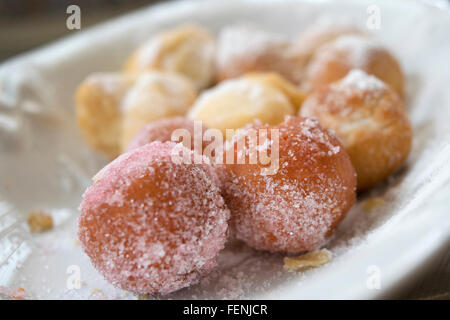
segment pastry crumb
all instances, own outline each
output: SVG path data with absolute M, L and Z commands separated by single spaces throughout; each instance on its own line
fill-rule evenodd
M 367 200 L 363 202 L 362 206 L 365 211 L 368 212 L 369 212 L 376 208 L 385 204 L 385 200 L 379 197 L 372 197 L 374 198 L 367 199 Z
M 303 271 L 307 269 L 312 268 L 318 267 L 327 263 L 331 260 L 331 256 L 332 256 L 331 252 L 325 249 L 320 249 L 322 250 L 317 250 L 309 252 L 305 254 L 295 257 L 284 257 L 284 264 L 283 268 L 288 270 L 299 271 Z
M 24 288 L 18 288 L 14 290 L 10 293 L 11 298 L 18 300 L 24 300 L 26 296 L 26 292 Z
M 138 300 L 148 300 L 149 296 L 148 294 L 140 294 L 138 298 L 140 299 Z
M 28 214 L 27 222 L 31 232 L 37 233 L 47 231 L 52 229 L 53 227 L 53 220 L 51 216 L 47 213 L 43 211 L 33 211 Z
M 97 288 L 94 288 L 91 292 L 91 294 L 92 296 L 97 294 L 101 293 L 101 290 Z

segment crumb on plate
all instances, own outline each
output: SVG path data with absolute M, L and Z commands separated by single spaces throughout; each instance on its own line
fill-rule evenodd
M 362 206 L 364 210 L 364 211 L 369 212 L 373 211 L 372 210 L 385 204 L 385 200 L 379 197 L 372 197 L 363 202 Z
M 317 250 L 306 253 L 296 257 L 284 257 L 284 264 L 283 268 L 288 270 L 299 271 L 303 271 L 306 269 L 318 267 L 329 262 L 332 256 L 331 252 L 325 249 L 320 249 L 322 250 Z
M 28 214 L 27 222 L 31 232 L 37 233 L 47 231 L 53 228 L 53 220 L 51 216 L 47 213 L 43 211 L 33 211 Z
M 12 290 L 10 295 L 11 297 L 12 298 L 18 300 L 24 300 L 26 297 L 26 292 L 24 288 L 19 287 L 19 288 Z

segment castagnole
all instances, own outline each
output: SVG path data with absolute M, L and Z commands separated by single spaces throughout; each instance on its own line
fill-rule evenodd
M 306 93 L 301 90 L 296 86 L 292 83 L 279 74 L 275 72 L 252 72 L 244 75 L 243 78 L 249 81 L 253 81 L 261 84 L 266 85 L 279 90 L 287 97 L 297 112 L 306 97 Z
M 121 148 L 120 143 L 120 139 L 122 131 L 122 113 L 121 102 L 128 91 L 135 81 L 135 76 L 130 75 L 126 76 L 119 73 L 94 73 L 86 78 L 80 85 L 76 93 L 76 112 L 78 123 L 87 142 L 94 148 L 101 151 L 111 158 L 113 158 L 120 154 Z
M 278 34 L 274 34 L 246 26 L 231 26 L 223 29 L 219 35 L 217 47 L 217 77 L 220 82 L 226 79 L 239 77 L 249 72 L 255 72 L 270 71 L 279 73 L 285 78 L 295 84 L 300 84 L 304 76 L 304 70 L 307 62 L 306 55 L 288 40 Z
M 260 162 L 252 165 L 248 160 L 245 164 L 227 163 L 218 166 L 219 177 L 222 183 L 222 193 L 231 213 L 231 230 L 238 239 L 245 241 L 248 245 L 257 249 L 292 253 L 314 249 L 323 244 L 326 239 L 351 207 L 355 201 L 356 178 L 355 171 L 345 150 L 334 136 L 320 126 L 316 120 L 298 117 L 287 117 L 285 121 L 277 126 L 257 124 L 248 126 L 233 137 L 232 141 L 227 144 L 224 153 L 233 152 L 237 155 L 246 153 L 237 146 L 236 141 L 247 135 L 250 130 L 267 130 L 267 138 L 258 138 L 258 150 L 267 149 L 267 153 L 279 152 L 279 169 L 262 175 L 260 169 L 267 166 Z
M 150 122 L 169 117 L 184 116 L 197 97 L 197 93 L 191 81 L 181 75 L 168 72 L 150 71 L 139 74 L 99 73 L 90 75 L 81 83 L 76 93 L 76 112 L 79 125 L 88 143 L 94 148 L 104 153 L 112 159 L 121 153 L 139 129 Z
M 133 87 L 129 90 L 122 103 L 123 117 L 121 143 L 122 149 L 125 149 L 129 142 L 141 128 L 150 122 L 169 117 L 185 115 L 196 99 L 197 93 L 191 82 L 183 76 L 173 73 L 152 71 L 140 75 Z
M 195 120 L 201 120 L 210 128 L 215 128 L 220 130 L 225 134 L 227 129 L 238 129 L 258 119 L 264 123 L 275 124 L 282 122 L 285 116 L 295 114 L 296 110 L 290 99 L 281 89 L 266 82 L 244 77 L 240 78 L 232 79 L 223 82 L 211 89 L 207 90 L 202 93 L 188 113 L 188 118 Z
M 197 282 L 215 266 L 217 254 L 223 247 L 227 237 L 227 224 L 230 214 L 215 182 L 214 171 L 204 156 L 201 164 L 187 164 L 173 161 L 174 148 L 182 149 L 194 157 L 194 152 L 172 142 L 154 142 L 121 155 L 95 175 L 93 185 L 86 190 L 80 207 L 81 213 L 78 223 L 78 235 L 83 249 L 89 257 L 95 268 L 110 282 L 117 287 L 139 293 L 158 294 L 166 294 Z
M 307 61 L 308 62 L 313 57 L 317 50 L 323 45 L 334 40 L 339 37 L 345 35 L 359 35 L 363 36 L 364 34 L 357 26 L 347 19 L 343 19 L 335 16 L 328 16 L 326 15 L 319 18 L 305 29 L 293 42 L 293 45 L 296 51 L 301 52 Z
M 195 121 L 182 117 L 171 117 L 151 122 L 141 128 L 127 146 L 126 151 L 129 151 L 155 141 L 168 142 L 166 141 L 182 142 L 184 146 L 193 150 L 199 153 L 205 148 L 208 141 L 203 139 L 203 134 L 208 128 L 200 121 L 195 122 Z M 182 135 L 183 132 L 177 132 L 180 130 L 185 130 L 185 133 L 189 133 L 189 139 L 184 139 L 188 137 Z M 196 140 L 199 145 L 196 145 Z
M 335 39 L 334 41 L 328 42 L 317 49 L 308 66 L 306 74 L 305 85 L 308 90 L 316 89 L 320 86 L 332 83 L 346 76 L 349 71 L 353 69 L 361 69 L 367 73 L 375 76 L 386 83 L 402 98 L 404 91 L 404 77 L 400 66 L 396 59 L 391 55 L 389 51 L 370 38 L 358 35 L 345 35 Z
M 334 130 L 348 153 L 357 172 L 358 184 L 358 190 L 365 190 L 374 186 L 385 179 L 403 165 L 406 160 L 410 150 L 412 141 L 412 130 L 406 108 L 397 94 L 387 85 L 375 77 L 371 76 L 360 70 L 353 70 L 343 79 L 327 86 L 320 87 L 309 96 L 303 104 L 299 115 L 317 118 L 323 126 Z
M 194 25 L 183 25 L 156 34 L 136 50 L 126 62 L 125 71 L 133 73 L 151 70 L 158 70 L 179 73 L 185 76 L 193 82 L 197 90 L 203 89 L 211 85 L 214 79 L 215 69 L 215 44 L 212 35 L 202 27 Z

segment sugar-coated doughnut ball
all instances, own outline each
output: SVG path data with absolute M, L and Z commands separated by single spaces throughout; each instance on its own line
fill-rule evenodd
M 216 265 L 216 256 L 223 247 L 227 237 L 227 224 L 229 213 L 220 194 L 220 190 L 214 182 L 214 172 L 204 156 L 202 164 L 185 164 L 172 161 L 172 153 L 175 147 L 185 148 L 172 142 L 154 142 L 121 155 L 99 172 L 94 178 L 94 184 L 86 190 L 80 207 L 81 213 L 78 223 L 78 235 L 83 249 L 90 259 L 94 267 L 114 286 L 137 293 L 166 294 L 197 282 Z M 193 155 L 192 151 L 185 149 Z
M 202 123 L 201 121 L 196 122 L 192 120 L 182 117 L 171 117 L 151 122 L 141 128 L 127 146 L 126 151 L 129 151 L 155 141 L 168 142 L 166 141 L 182 142 L 185 147 L 195 150 L 195 140 L 200 141 L 198 149 L 199 153 L 202 153 L 203 148 L 208 142 L 203 140 L 203 133 L 208 129 Z M 179 139 L 183 141 L 172 140 L 172 136 L 177 129 L 185 129 L 189 134 L 191 139 L 188 141 L 184 141 L 184 136 Z M 173 138 L 178 138 L 175 135 Z
M 331 42 L 325 44 L 316 50 L 316 52 L 308 66 L 306 80 L 306 85 L 308 89 L 313 89 L 323 85 L 331 83 L 344 77 L 351 69 L 361 69 L 367 73 L 375 76 L 385 82 L 402 97 L 404 89 L 404 77 L 400 66 L 396 59 L 384 48 L 372 39 L 356 35 L 347 35 L 338 38 Z
M 404 164 L 410 151 L 412 139 L 412 130 L 406 108 L 396 93 L 384 83 L 375 77 L 367 74 L 360 70 L 353 70 L 344 78 L 337 82 L 327 86 L 321 87 L 308 96 L 300 111 L 300 115 L 317 118 L 323 126 L 334 130 L 347 151 L 357 172 L 358 190 L 365 190 L 382 181 Z
M 118 73 L 96 73 L 87 77 L 79 86 L 76 93 L 76 112 L 78 123 L 87 142 L 94 148 L 101 151 L 112 158 L 116 157 L 120 152 L 121 121 L 122 117 L 121 102 L 125 94 L 132 85 L 134 81 L 135 77 Z
M 183 116 L 194 102 L 197 94 L 191 82 L 183 76 L 174 73 L 160 72 L 154 71 L 140 75 L 135 84 L 129 91 L 122 102 L 123 114 L 122 148 L 126 148 L 128 143 L 143 126 L 150 122 L 164 118 L 175 116 Z
M 210 89 L 203 92 L 188 113 L 190 119 L 203 121 L 210 128 L 215 128 L 220 130 L 225 134 L 227 129 L 238 129 L 257 119 L 264 123 L 275 124 L 282 122 L 285 116 L 295 114 L 295 109 L 288 97 L 279 89 L 259 81 L 255 81 L 243 78 L 238 78 L 225 81 Z
M 198 90 L 208 87 L 214 79 L 215 67 L 215 44 L 212 35 L 206 30 L 199 26 L 193 25 L 184 25 L 161 32 L 156 34 L 134 52 L 127 62 L 125 68 L 127 72 L 139 72 L 147 70 L 158 70 L 181 73 L 192 81 Z
M 271 33 L 246 26 L 232 26 L 223 29 L 219 34 L 217 48 L 217 77 L 219 81 L 232 78 L 236 78 L 249 72 L 260 71 L 272 71 L 280 74 L 293 83 L 298 84 L 302 81 L 306 64 L 305 56 L 292 45 L 291 42 L 277 34 Z
M 234 152 L 236 157 L 234 163 L 227 162 L 217 167 L 222 184 L 222 193 L 231 213 L 231 227 L 234 235 L 256 249 L 285 252 L 297 252 L 314 249 L 323 244 L 326 239 L 351 207 L 355 201 L 356 178 L 354 169 L 347 154 L 337 139 L 313 119 L 297 117 L 287 117 L 283 123 L 277 126 L 256 124 L 248 126 L 233 137 L 232 141 L 226 144 L 225 153 Z M 276 155 L 271 163 L 259 161 L 252 164 L 249 159 L 243 164 L 237 163 L 237 155 L 247 154 L 238 147 L 237 140 L 251 136 L 250 130 L 257 130 L 257 136 L 261 130 L 266 130 L 268 138 L 259 138 L 256 150 L 265 154 Z M 278 160 L 278 171 L 273 164 Z M 271 169 L 263 173 L 262 168 Z
M 343 19 L 338 17 L 322 16 L 306 28 L 294 42 L 295 48 L 304 54 L 308 61 L 315 53 L 318 48 L 324 44 L 330 42 L 343 35 L 364 35 L 357 26 L 347 19 Z

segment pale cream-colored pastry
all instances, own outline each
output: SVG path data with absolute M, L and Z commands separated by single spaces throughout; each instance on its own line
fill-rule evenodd
M 122 101 L 123 117 L 121 143 L 122 149 L 125 149 L 129 141 L 133 138 L 137 131 L 150 122 L 168 117 L 185 115 L 188 110 L 196 99 L 197 93 L 191 81 L 181 75 L 174 73 L 152 71 L 140 75 L 135 84 L 130 89 Z
M 224 28 L 219 35 L 217 47 L 217 79 L 220 81 L 241 76 L 249 72 L 260 71 L 273 71 L 278 73 L 293 83 L 298 84 L 302 81 L 306 64 L 306 60 L 302 52 L 298 51 L 292 46 L 291 42 L 277 34 L 270 33 L 254 28 L 242 26 L 231 26 L 233 27 Z
M 120 73 L 96 73 L 87 77 L 79 86 L 76 93 L 76 112 L 78 123 L 88 144 L 112 158 L 116 157 L 120 152 L 120 147 L 119 143 L 121 132 L 121 123 L 122 113 L 120 105 L 123 98 L 129 88 L 133 85 L 135 78 L 133 75 L 124 75 Z
M 326 43 L 330 42 L 343 35 L 363 35 L 363 32 L 347 19 L 341 19 L 337 17 L 323 16 L 318 19 L 306 28 L 293 42 L 296 50 L 303 53 L 307 60 L 309 61 L 319 47 Z
M 336 81 L 346 76 L 349 71 L 353 69 L 359 69 L 363 70 L 367 73 L 375 76 L 391 86 L 394 91 L 402 97 L 404 89 L 404 77 L 400 66 L 396 59 L 387 50 L 372 39 L 366 37 L 355 35 L 345 35 L 338 38 L 321 46 L 317 49 L 308 66 L 305 80 L 306 88 L 310 90 Z
M 290 100 L 281 90 L 266 83 L 250 79 L 244 77 L 240 78 L 227 80 L 210 89 L 203 92 L 189 112 L 188 117 L 194 120 L 201 120 L 204 124 L 210 128 L 216 128 L 226 134 L 226 129 L 237 129 L 242 127 L 257 120 L 267 124 L 277 124 L 283 121 L 286 115 L 291 115 L 295 113 L 295 109 Z
M 211 85 L 214 79 L 215 65 L 215 43 L 211 34 L 202 27 L 194 25 L 185 25 L 157 33 L 135 51 L 128 59 L 125 66 L 125 71 L 130 72 L 139 72 L 151 70 L 157 70 L 173 72 L 182 74 L 191 80 L 198 90 L 203 89 Z
M 380 80 L 360 70 L 352 70 L 346 77 L 332 84 L 320 87 L 310 94 L 303 104 L 299 113 L 302 117 L 316 117 L 323 126 L 334 130 L 349 155 L 357 173 L 358 191 L 365 190 L 376 185 L 387 178 L 404 164 L 411 149 L 412 137 L 412 129 L 405 105 L 399 97 L 390 87 Z
M 298 110 L 305 99 L 307 95 L 296 86 L 292 83 L 288 81 L 283 77 L 279 74 L 275 72 L 253 72 L 245 75 L 245 78 L 251 81 L 255 81 L 278 89 L 289 99 L 291 103 L 294 107 L 296 111 Z

